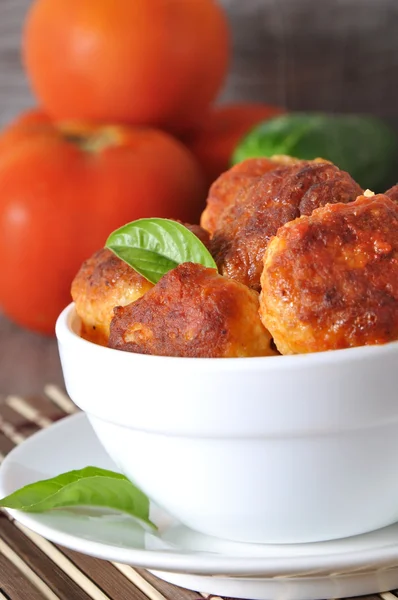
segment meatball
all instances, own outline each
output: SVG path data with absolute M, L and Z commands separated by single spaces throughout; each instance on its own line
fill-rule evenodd
M 231 205 L 222 214 L 211 242 L 211 251 L 222 274 L 257 290 L 260 290 L 260 278 L 263 266 L 262 260 L 267 245 L 280 226 L 302 215 L 310 215 L 314 209 L 329 203 L 346 203 L 354 201 L 363 191 L 348 174 L 329 162 L 317 161 L 300 161 L 295 164 L 276 169 L 267 173 L 256 180 L 254 184 L 244 189 Z
M 385 192 L 386 197 L 387 196 L 395 202 L 397 202 L 398 204 L 398 184 L 397 184 Z
M 236 197 L 242 189 L 252 185 L 257 178 L 285 164 L 293 164 L 300 161 L 291 157 L 285 156 L 278 156 L 270 158 L 262 158 L 248 159 L 237 164 L 223 174 L 214 182 L 210 188 L 207 200 L 207 205 L 201 217 L 201 225 L 205 229 L 212 235 L 217 228 L 219 219 L 223 211 L 233 203 Z
M 259 312 L 259 298 L 257 293 L 238 283 L 224 278 L 214 269 L 210 269 L 198 264 L 184 263 L 167 273 L 145 296 L 128 306 L 116 308 L 114 317 L 112 321 L 109 342 L 111 348 L 137 353 L 167 356 L 190 357 L 233 357 L 264 356 L 276 353 L 271 347 L 271 337 L 260 321 Z
M 92 257 L 85 261 L 73 281 L 71 291 L 77 313 L 81 319 L 82 325 L 81 336 L 90 341 L 103 345 L 107 345 L 111 320 L 113 316 L 113 310 L 116 306 L 129 304 L 143 295 L 154 286 L 108 249 L 100 249 Z
M 209 249 L 210 247 L 210 237 L 208 232 L 199 225 L 194 224 L 194 225 L 184 223 L 184 226 L 192 232 L 195 236 L 199 238 L 202 243 Z
M 384 195 L 362 196 L 352 203 L 328 205 L 281 227 L 269 245 L 264 257 L 264 269 L 261 279 L 260 313 L 262 321 L 273 336 L 278 350 L 283 354 L 293 354 L 345 348 L 364 345 L 381 344 L 398 339 L 398 205 Z

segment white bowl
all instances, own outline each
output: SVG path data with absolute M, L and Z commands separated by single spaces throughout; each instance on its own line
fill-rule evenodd
M 207 359 L 161 357 L 128 353 L 102 347 L 84 340 L 78 335 L 80 322 L 71 304 L 60 314 L 56 329 L 66 386 L 72 400 L 86 412 L 102 444 L 121 470 L 156 502 L 187 525 L 203 533 L 238 541 L 268 543 L 303 543 L 351 536 L 386 526 L 398 520 L 398 343 L 303 355 L 259 358 Z

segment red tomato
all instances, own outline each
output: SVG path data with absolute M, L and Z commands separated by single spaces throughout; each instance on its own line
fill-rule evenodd
M 151 125 L 178 132 L 189 130 L 201 122 L 206 111 L 221 87 L 226 74 L 229 56 L 229 30 L 226 15 L 216 0 L 34 0 L 28 14 L 24 34 L 24 63 L 33 88 L 41 104 L 52 117 L 57 119 L 74 118 L 108 122 Z
M 207 185 L 210 186 L 221 174 L 229 169 L 232 155 L 238 143 L 253 127 L 262 121 L 269 119 L 284 112 L 282 108 L 267 105 L 251 103 L 243 103 L 239 104 L 227 104 L 213 107 L 207 112 L 207 117 L 202 126 L 186 143 L 196 157 L 204 170 L 207 180 Z
M 57 315 L 70 300 L 70 284 L 82 261 L 103 245 L 111 231 L 136 218 L 155 216 L 177 218 L 185 222 L 198 222 L 205 193 L 202 174 L 194 158 L 182 144 L 167 134 L 153 129 L 112 126 L 96 127 L 79 123 L 54 124 L 44 114 L 33 112 L 23 116 L 0 136 L 0 253 L 1 259 L 0 306 L 9 317 L 21 325 L 48 334 L 52 334 Z

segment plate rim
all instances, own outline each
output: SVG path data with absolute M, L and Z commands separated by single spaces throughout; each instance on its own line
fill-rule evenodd
M 285 578 L 309 575 L 316 576 L 316 571 L 342 574 L 371 565 L 372 571 L 381 568 L 386 568 L 398 565 L 398 542 L 374 549 L 339 553 L 290 557 L 235 556 L 201 551 L 156 550 L 137 548 L 124 548 L 82 538 L 76 535 L 64 532 L 36 520 L 34 513 L 24 513 L 17 510 L 5 509 L 19 523 L 50 541 L 79 552 L 106 560 L 123 563 L 152 570 L 203 575 L 237 577 Z M 3 477 L 9 463 L 25 453 L 30 445 L 40 443 L 48 431 L 58 428 L 73 428 L 75 422 L 88 419 L 84 411 L 67 416 L 38 431 L 11 450 L 0 464 L 0 498 L 8 492 L 4 486 Z

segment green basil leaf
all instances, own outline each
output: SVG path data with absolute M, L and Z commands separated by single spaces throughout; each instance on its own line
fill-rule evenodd
M 239 143 L 234 152 L 232 159 L 233 165 L 248 158 L 267 157 L 283 154 L 307 160 L 319 157 L 330 161 L 343 170 L 347 171 L 364 189 L 368 188 L 376 192 L 382 192 L 395 183 L 398 160 L 398 139 L 396 134 L 388 124 L 376 117 L 365 115 L 353 115 L 318 113 L 291 113 L 267 120 L 255 126 Z
M 218 269 L 210 253 L 201 241 L 188 229 L 183 225 L 172 220 L 159 218 L 146 218 L 137 220 L 126 225 L 113 232 L 109 237 L 105 246 L 112 251 L 135 270 L 152 283 L 157 283 L 163 275 L 180 264 L 187 262 L 198 263 L 206 267 Z
M 36 482 L 23 487 L 6 497 L 0 500 L 0 507 L 20 510 L 26 512 L 43 512 L 58 508 L 79 507 L 86 506 L 107 508 L 126 513 L 143 521 L 154 528 L 157 528 L 149 519 L 149 500 L 146 495 L 129 481 L 124 475 L 111 471 L 89 466 L 83 469 L 71 471 L 49 479 Z

